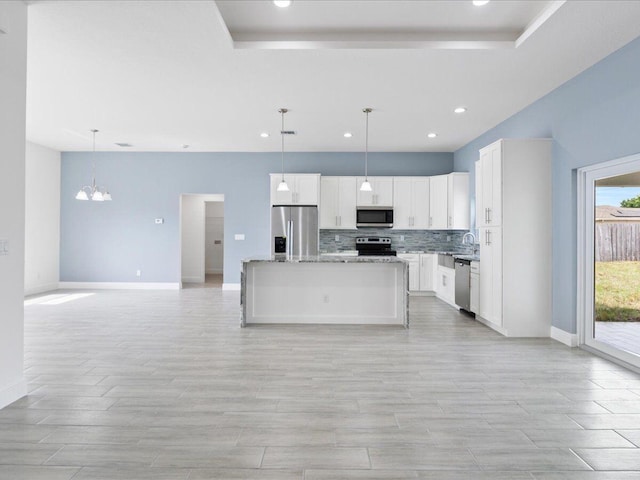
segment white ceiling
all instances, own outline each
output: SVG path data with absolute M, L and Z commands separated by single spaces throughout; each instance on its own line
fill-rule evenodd
M 298 131 L 296 136 L 287 138 L 287 151 L 362 151 L 364 144 L 364 107 L 370 107 L 370 151 L 454 151 L 640 35 L 640 1 L 568 1 L 542 22 L 535 19 L 551 2 L 521 2 L 493 1 L 484 7 L 472 7 L 470 1 L 355 1 L 298 0 L 287 10 L 278 9 L 269 1 L 220 2 L 220 10 L 214 1 L 35 1 L 29 7 L 29 30 L 27 139 L 60 150 L 87 150 L 91 148 L 90 128 L 98 128 L 97 149 L 121 151 L 183 151 L 182 144 L 190 144 L 189 151 L 279 151 L 280 107 L 287 107 L 286 128 Z M 267 35 L 267 40 L 276 38 L 279 32 L 305 39 L 318 34 L 325 40 L 358 40 L 357 48 L 332 48 L 320 42 L 315 49 L 275 49 L 271 46 L 234 46 L 234 35 Z M 499 38 L 512 44 L 479 49 L 477 44 L 463 48 L 425 43 L 417 45 L 407 41 L 415 38 L 482 41 Z M 383 48 L 378 41 L 390 38 L 406 43 L 406 48 Z M 453 114 L 453 108 L 462 104 L 469 109 L 464 115 Z M 515 42 L 527 29 L 531 34 L 516 47 Z M 119 148 L 114 142 L 129 142 L 133 148 Z M 430 130 L 439 133 L 435 140 L 425 137 Z M 344 131 L 353 132 L 353 139 L 343 138 Z M 258 135 L 266 131 L 272 135 L 265 140 Z

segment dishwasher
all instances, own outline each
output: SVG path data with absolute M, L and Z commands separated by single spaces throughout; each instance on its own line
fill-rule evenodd
M 470 311 L 470 260 L 455 258 L 455 303 L 462 309 L 466 311 Z

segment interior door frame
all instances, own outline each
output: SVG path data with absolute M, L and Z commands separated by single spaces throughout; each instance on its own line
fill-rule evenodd
M 640 368 L 640 356 L 611 346 L 594 338 L 594 324 L 595 248 L 595 215 L 595 184 L 596 180 L 625 174 L 640 171 L 640 153 L 577 169 L 577 306 L 577 323 L 578 343 L 581 347 L 595 352 L 628 365 L 636 369 Z

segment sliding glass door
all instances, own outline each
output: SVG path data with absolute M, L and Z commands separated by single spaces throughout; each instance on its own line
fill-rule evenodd
M 578 250 L 578 315 L 580 344 L 636 366 L 640 367 L 640 154 L 578 170 L 579 187 Z

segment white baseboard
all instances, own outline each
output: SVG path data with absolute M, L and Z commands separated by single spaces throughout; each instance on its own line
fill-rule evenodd
M 458 310 L 461 308 L 452 301 L 444 297 L 440 296 L 436 293 L 435 294 L 436 298 L 437 298 L 442 301 L 455 308 Z
M 184 283 L 204 283 L 205 281 L 204 277 L 198 276 L 183 276 L 181 280 L 183 284 Z
M 27 296 L 39 294 L 59 289 L 59 282 L 54 282 L 56 283 L 45 284 L 34 286 L 29 287 L 25 287 L 24 294 L 25 298 Z
M 436 296 L 436 293 L 433 291 L 409 291 L 409 295 L 412 296 Z
M 223 283 L 222 288 L 224 290 L 232 290 L 239 291 L 241 288 L 241 284 L 239 283 Z
M 4 389 L 0 390 L 0 409 L 1 409 L 21 398 L 27 395 L 27 385 L 26 380 L 23 378 L 16 383 Z
M 476 320 L 481 323 L 488 327 L 505 336 L 507 336 L 507 330 L 485 319 L 478 314 L 476 314 Z
M 179 283 L 161 282 L 157 282 L 153 283 L 149 282 L 144 283 L 142 282 L 59 282 L 59 289 L 112 289 L 135 290 L 177 290 L 181 287 Z
M 577 347 L 578 343 L 578 338 L 577 334 L 572 334 L 556 327 L 551 326 L 550 331 L 550 337 L 555 340 L 560 342 L 570 347 Z

